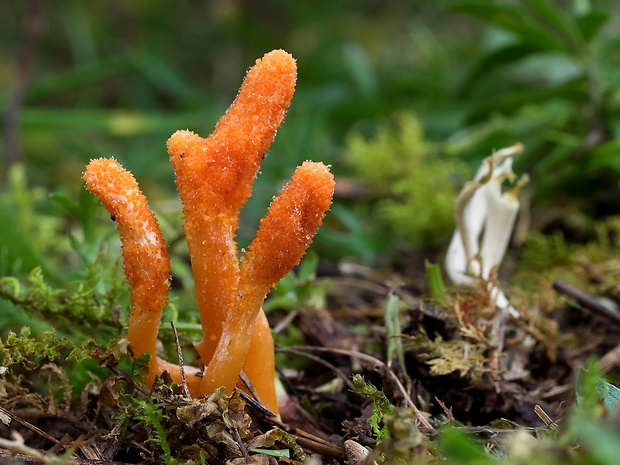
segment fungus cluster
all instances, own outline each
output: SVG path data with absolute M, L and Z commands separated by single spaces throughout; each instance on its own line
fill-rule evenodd
M 203 337 L 196 347 L 205 368 L 185 367 L 187 386 L 192 396 L 202 396 L 222 386 L 230 393 L 240 381 L 241 372 L 246 375 L 259 401 L 273 412 L 278 411 L 274 382 L 274 352 L 272 334 L 261 306 L 268 291 L 300 261 L 331 204 L 335 180 L 326 165 L 307 161 L 297 168 L 289 182 L 273 201 L 261 222 L 255 238 L 240 257 L 235 240 L 240 210 L 250 196 L 253 182 L 293 96 L 296 79 L 296 64 L 292 56 L 280 49 L 267 54 L 249 70 L 236 98 L 209 137 L 203 138 L 187 130 L 178 131 L 169 138 L 167 145 L 183 207 L 184 225 L 195 283 L 196 301 L 200 315 Z M 87 188 L 97 196 L 110 213 L 120 231 L 125 275 L 131 287 L 131 310 L 127 338 L 133 355 L 138 356 L 146 352 L 150 355 L 148 383 L 166 371 L 176 383 L 181 383 L 181 367 L 156 356 L 156 344 L 161 315 L 168 298 L 170 261 L 160 228 L 133 175 L 113 159 L 92 159 L 83 176 Z

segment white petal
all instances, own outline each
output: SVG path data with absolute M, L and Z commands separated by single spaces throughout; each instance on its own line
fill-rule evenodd
M 453 283 L 457 285 L 470 286 L 474 285 L 474 280 L 471 275 L 467 274 L 467 262 L 468 262 L 463 245 L 463 241 L 458 228 L 454 233 L 446 254 L 445 261 L 445 269 L 448 276 Z
M 519 202 L 514 196 L 507 194 L 502 194 L 500 182 L 495 180 L 490 183 L 486 191 L 487 196 L 488 212 L 480 253 L 482 262 L 482 277 L 488 279 L 492 269 L 498 267 L 502 260 L 506 251 L 513 229 L 519 206 Z

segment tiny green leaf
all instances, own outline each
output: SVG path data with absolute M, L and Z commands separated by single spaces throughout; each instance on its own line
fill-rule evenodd
M 446 289 L 443 280 L 440 266 L 437 264 L 433 264 L 428 261 L 425 261 L 425 268 L 427 280 L 431 297 L 439 302 L 443 302 L 445 295 Z

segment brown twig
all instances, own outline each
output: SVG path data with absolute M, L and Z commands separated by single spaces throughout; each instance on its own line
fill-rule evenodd
M 599 362 L 600 364 L 602 374 L 609 373 L 611 369 L 620 364 L 620 345 L 617 345 L 616 347 L 608 352 L 603 356 L 601 358 Z
M 287 353 L 304 357 L 326 367 L 332 371 L 340 377 L 344 382 L 350 390 L 354 390 L 355 387 L 347 375 L 344 373 L 337 367 L 331 363 L 321 358 L 311 354 L 307 353 L 307 351 L 300 350 L 290 347 L 281 347 L 276 349 L 277 352 Z
M 175 340 L 177 350 L 177 354 L 179 362 L 180 376 L 184 394 L 186 398 L 191 399 L 191 394 L 187 385 L 185 374 L 184 364 L 182 351 L 181 346 L 176 327 L 173 321 L 170 321 Z
M 299 428 L 292 427 L 284 423 L 272 412 L 267 409 L 246 393 L 237 388 L 235 388 L 245 402 L 260 415 L 262 419 L 267 423 L 277 427 L 297 437 L 297 443 L 302 447 L 312 452 L 318 453 L 327 457 L 345 457 L 345 452 L 343 448 L 326 440 Z
M 405 388 L 394 372 L 388 367 L 386 363 L 374 357 L 359 351 L 337 348 L 302 346 L 293 346 L 288 348 L 303 351 L 309 351 L 326 352 L 344 355 L 357 358 L 361 361 L 368 363 L 376 367 L 380 367 L 390 378 L 394 382 L 404 398 L 406 405 L 413 410 L 418 420 L 426 432 L 433 435 L 437 432 L 423 413 L 419 410 L 410 397 Z
M 239 432 L 237 427 L 236 426 L 233 430 L 233 435 L 236 442 L 244 458 L 245 462 L 246 463 L 250 463 L 250 459 L 248 451 Z
M 237 387 L 235 387 L 235 391 L 239 393 L 240 397 L 245 401 L 247 405 L 258 413 L 264 419 L 271 422 L 276 418 L 276 414 L 271 411 L 267 408 L 261 403 L 250 395 Z M 278 426 L 282 426 L 280 423 Z
M 553 421 L 547 413 L 543 410 L 541 406 L 537 404 L 534 408 L 534 411 L 536 414 L 547 427 L 552 430 L 556 430 L 557 428 L 557 423 Z
M 14 414 L 10 411 L 0 406 L 0 412 L 7 416 L 16 422 L 25 427 L 31 431 L 56 444 L 58 444 L 60 441 L 34 425 Z
M 318 453 L 327 457 L 344 457 L 345 453 L 344 448 L 330 442 L 317 436 L 300 429 L 296 428 L 293 433 L 297 436 L 297 441 L 300 446 Z
M 620 326 L 620 313 L 617 312 L 605 306 L 590 296 L 560 280 L 556 280 L 553 284 L 553 288 L 558 292 L 572 299 L 580 305 L 590 310 L 596 314 L 603 317 Z
M 589 278 L 593 283 L 604 287 L 604 292 L 620 306 L 620 292 L 616 289 L 608 285 L 604 279 L 603 275 L 594 269 L 588 261 L 582 258 L 579 263 L 584 270 L 587 274 Z

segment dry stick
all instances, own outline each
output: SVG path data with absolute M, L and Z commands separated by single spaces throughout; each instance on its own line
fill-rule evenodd
M 299 428 L 293 428 L 283 423 L 274 417 L 264 419 L 269 423 L 287 432 L 296 436 L 296 442 L 304 449 L 317 453 L 326 457 L 345 457 L 345 452 L 344 448 L 330 442 L 320 437 Z M 246 395 L 246 400 L 251 398 L 241 391 L 239 391 L 242 396 Z
M 234 438 L 244 458 L 245 462 L 246 463 L 250 463 L 250 459 L 248 451 L 241 437 L 237 427 L 236 426 L 233 430 L 233 432 Z
M 289 312 L 285 315 L 285 316 L 272 330 L 273 334 L 278 334 L 288 327 L 288 326 L 299 314 L 299 310 L 293 310 Z
M 257 400 L 255 399 L 249 394 L 245 392 L 236 386 L 235 391 L 240 395 L 241 399 L 245 401 L 251 408 L 255 410 L 261 415 L 270 420 L 268 421 L 273 421 L 272 419 L 276 418 L 276 414 L 274 413 Z
M 352 350 L 335 348 L 304 346 L 292 346 L 288 348 L 290 349 L 302 351 L 308 351 L 327 352 L 355 357 L 366 362 L 382 367 L 389 375 L 392 380 L 396 385 L 403 396 L 408 407 L 411 407 L 419 421 L 430 434 L 435 434 L 436 430 L 413 402 L 395 373 L 388 367 L 386 363 L 374 357 L 364 353 Z
M 271 411 L 266 407 L 265 407 L 263 402 L 260 397 L 253 385 L 251 381 L 248 377 L 243 370 L 240 373 L 239 378 L 245 387 L 257 403 L 264 407 L 267 411 Z
M 11 452 L 10 460 L 16 459 L 15 455 L 27 456 L 32 458 L 39 464 L 47 465 L 55 463 L 58 463 L 58 457 L 30 447 L 26 445 L 23 438 L 17 432 L 13 431 L 11 434 L 13 440 L 11 440 L 0 438 L 0 458 L 4 458 L 2 451 L 4 449 Z M 69 464 L 73 464 L 78 463 L 73 459 L 68 457 L 67 462 Z M 25 463 L 31 463 L 29 459 L 25 459 Z M 12 461 L 10 462 L 7 459 L 7 463 L 13 463 Z M 4 461 L 0 461 L 0 463 L 5 463 Z
M 492 355 L 492 368 L 499 372 L 500 368 L 500 362 L 499 360 L 503 352 L 505 343 L 506 322 L 507 322 L 511 312 L 506 307 L 500 309 L 499 313 L 493 318 L 491 327 L 492 327 L 490 338 L 491 339 Z M 496 391 L 499 392 L 499 380 L 495 379 L 495 383 Z
M 344 448 L 343 448 L 312 434 L 300 429 L 295 428 L 294 432 L 297 443 L 304 448 L 318 453 L 327 457 L 344 457 L 346 454 Z
M 558 292 L 574 300 L 579 304 L 597 314 L 611 321 L 620 327 L 620 313 L 610 309 L 583 292 L 575 288 L 560 280 L 556 280 L 553 284 L 553 288 Z
M 601 371 L 604 374 L 609 372 L 612 368 L 620 363 L 620 345 L 617 345 L 616 347 L 608 352 L 601 358 L 599 362 Z
M 0 412 L 4 414 L 23 426 L 35 433 L 52 442 L 53 442 L 57 445 L 60 441 L 34 425 L 23 419 L 14 414 L 10 411 L 0 406 Z
M 547 427 L 552 430 L 556 430 L 557 429 L 557 425 L 542 408 L 541 406 L 537 404 L 534 408 L 534 411 L 536 414 Z
M 284 347 L 276 349 L 278 352 L 282 352 L 302 356 L 322 365 L 328 368 L 335 373 L 342 379 L 349 389 L 355 390 L 355 387 L 347 375 L 346 375 L 339 369 L 331 363 L 321 358 L 305 352 L 304 351 L 296 350 L 290 347 Z
M 328 457 L 345 457 L 345 452 L 343 448 L 329 442 L 324 439 L 298 428 L 293 428 L 288 425 L 283 423 L 275 414 L 260 404 L 248 394 L 236 387 L 235 389 L 246 403 L 257 412 L 263 416 L 263 420 L 270 424 L 279 428 L 288 433 L 293 434 L 297 437 L 297 442 L 301 447 Z
M 179 362 L 181 382 L 185 396 L 189 399 L 191 398 L 190 392 L 186 382 L 185 372 L 182 351 L 176 327 L 173 321 L 170 322 L 175 340 Z
M 620 306 L 620 292 L 617 290 L 608 286 L 603 276 L 591 266 L 589 262 L 582 258 L 579 263 L 585 271 L 591 281 L 598 285 L 604 286 L 606 287 L 605 291 L 609 297 L 615 301 Z

